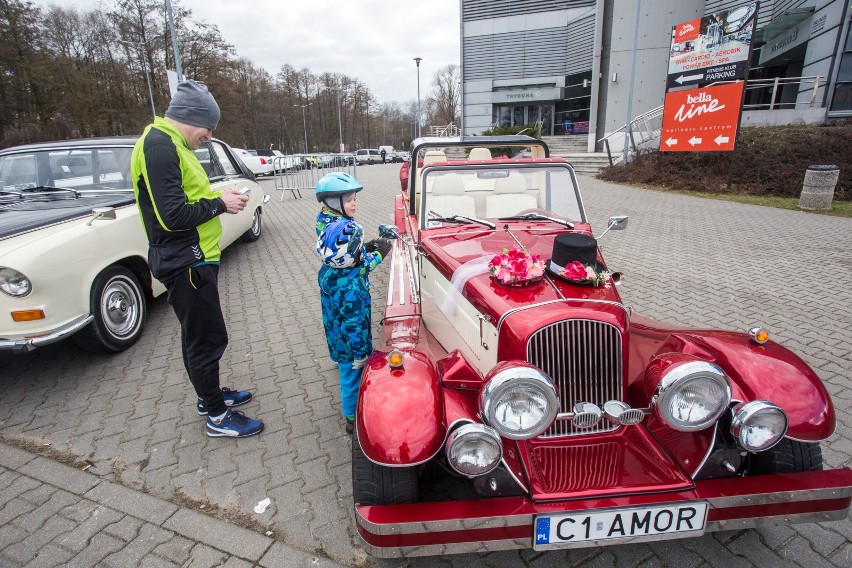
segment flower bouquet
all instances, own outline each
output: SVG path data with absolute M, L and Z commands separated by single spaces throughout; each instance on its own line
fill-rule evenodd
M 578 261 L 573 261 L 565 267 L 559 276 L 567 280 L 580 284 L 595 286 L 601 285 L 607 276 L 606 270 L 599 271 L 594 267 L 585 265 Z
M 503 253 L 495 255 L 488 264 L 491 276 L 498 282 L 505 285 L 514 286 L 521 286 L 539 281 L 543 276 L 545 268 L 545 261 L 541 259 L 539 255 L 534 254 L 518 249 L 503 249 Z

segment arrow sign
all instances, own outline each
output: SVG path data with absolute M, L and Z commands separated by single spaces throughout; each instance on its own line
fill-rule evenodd
M 717 145 L 720 145 L 728 143 L 730 139 L 726 136 L 719 135 L 718 137 L 714 139 Z
M 665 142 L 666 145 L 670 147 L 677 144 L 678 143 L 678 139 L 670 138 L 668 138 Z
M 689 75 L 682 75 L 675 79 L 674 81 L 679 84 L 683 84 L 684 82 L 689 81 L 699 80 L 703 79 L 704 75 L 702 72 L 701 74 Z
M 694 146 L 702 143 L 702 138 L 700 138 L 693 136 L 689 141 L 690 145 Z

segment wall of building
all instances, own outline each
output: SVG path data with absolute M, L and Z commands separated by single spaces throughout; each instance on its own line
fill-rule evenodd
M 676 2 L 642 1 L 640 6 L 639 0 L 597 0 L 597 32 L 600 48 L 595 48 L 595 61 L 593 71 L 592 100 L 592 116 L 590 120 L 590 150 L 594 149 L 595 141 L 623 127 L 630 119 L 663 104 L 671 45 L 671 29 L 678 23 L 700 17 L 704 14 L 704 0 L 680 0 Z M 631 74 L 635 71 L 631 93 Z M 634 38 L 636 51 L 634 68 Z M 637 21 L 637 7 L 641 9 Z

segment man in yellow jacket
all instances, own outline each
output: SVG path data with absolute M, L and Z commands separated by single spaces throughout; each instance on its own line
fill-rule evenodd
M 219 243 L 222 232 L 219 215 L 223 213 L 235 214 L 245 208 L 248 198 L 233 189 L 220 193 L 212 192 L 207 174 L 193 152 L 211 138 L 220 118 L 219 107 L 205 85 L 191 80 L 180 84 L 163 118 L 156 117 L 136 143 L 131 159 L 131 173 L 140 216 L 149 241 L 148 261 L 152 274 L 166 286 L 170 303 L 181 324 L 182 353 L 185 367 L 197 395 L 197 412 L 207 416 L 206 431 L 210 437 L 245 437 L 260 433 L 264 425 L 231 408 L 251 401 L 251 392 L 219 387 L 219 362 L 227 346 L 228 339 L 218 291 Z

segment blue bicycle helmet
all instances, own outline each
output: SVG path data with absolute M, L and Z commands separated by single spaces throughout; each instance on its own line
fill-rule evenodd
M 354 220 L 340 219 L 327 225 L 322 231 L 317 239 L 316 252 L 324 264 L 334 268 L 348 268 L 360 264 L 363 245 L 363 230 Z
M 316 197 L 319 202 L 324 202 L 326 206 L 340 213 L 343 213 L 343 204 L 348 200 L 350 193 L 355 193 L 363 189 L 363 185 L 354 177 L 344 172 L 332 172 L 319 179 L 316 186 Z

